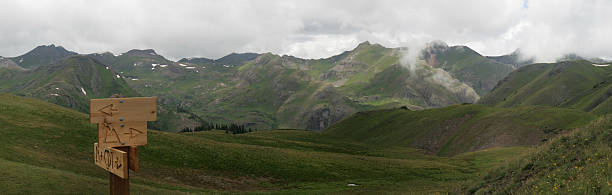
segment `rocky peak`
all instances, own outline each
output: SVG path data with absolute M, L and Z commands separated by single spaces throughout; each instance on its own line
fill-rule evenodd
M 456 45 L 458 46 L 454 46 L 450 47 L 451 50 L 462 53 L 468 53 L 472 55 L 475 55 L 482 56 L 477 52 L 470 48 L 471 47 L 460 45 Z
M 440 63 L 437 58 L 437 56 L 445 52 L 449 49 L 449 47 L 445 42 L 441 41 L 433 41 L 428 43 L 427 43 L 425 47 L 421 52 L 421 57 L 425 60 L 428 65 L 432 66 L 437 67 Z
M 436 53 L 440 53 L 445 51 L 450 48 L 449 47 L 445 42 L 438 40 L 434 41 L 432 41 L 426 44 L 426 45 L 424 50 L 431 51 L 429 52 Z
M 216 60 L 215 61 L 216 64 L 225 64 L 230 65 L 239 66 L 247 62 L 248 61 L 256 59 L 261 54 L 253 53 L 232 53 Z
M 78 54 L 75 52 L 69 51 L 64 48 L 65 47 L 60 46 L 56 46 L 53 44 L 49 44 L 51 45 L 44 45 L 38 46 L 29 52 L 24 55 L 26 55 L 30 54 L 31 55 L 37 55 L 41 56 L 48 55 L 53 55 L 55 54 L 61 56 L 74 55 Z
M 158 54 L 152 49 L 142 49 L 144 50 L 136 49 L 132 49 L 125 53 L 126 55 L 137 56 L 157 56 Z
M 359 44 L 358 44 L 357 48 L 366 47 L 372 45 L 369 41 L 365 41 L 363 42 Z
M 44 45 L 38 46 L 32 50 L 23 55 L 16 57 L 12 58 L 12 60 L 21 66 L 25 68 L 34 68 L 45 65 L 50 64 L 69 56 L 77 55 L 77 53 L 67 50 L 61 46 L 56 46 L 53 44 L 48 45 Z
M 112 52 L 108 51 L 104 52 L 96 53 L 93 53 L 93 55 L 113 55 L 114 57 L 114 54 Z
M 383 46 L 377 43 L 375 43 L 373 44 L 368 41 L 366 41 L 361 43 L 352 51 L 358 51 L 367 49 L 372 48 L 384 48 Z

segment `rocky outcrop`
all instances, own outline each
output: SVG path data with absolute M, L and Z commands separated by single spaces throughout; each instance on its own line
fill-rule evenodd
M 358 111 L 351 106 L 347 105 L 347 100 L 338 92 L 336 88 L 331 85 L 326 85 L 319 89 L 311 98 L 311 102 L 320 102 L 308 109 L 302 114 L 302 118 L 306 120 L 305 124 L 301 124 L 307 129 L 316 130 L 320 130 L 324 129 L 328 127 L 334 123 L 343 119 Z
M 343 113 L 345 112 L 341 110 L 336 110 L 325 107 L 316 110 L 310 113 L 310 117 L 308 120 L 306 128 L 309 129 L 319 130 L 327 128 L 327 127 L 336 122 L 346 117 L 347 113 Z
M 20 67 L 18 64 L 11 60 L 6 58 L 0 57 L 0 68 L 4 68 L 16 70 L 24 70 L 24 68 Z
M 432 42 L 427 44 L 425 48 L 421 51 L 421 58 L 429 65 L 434 67 L 438 67 L 440 65 L 440 61 L 437 59 L 437 55 L 441 54 L 449 49 L 449 46 L 445 43 L 441 41 L 434 41 Z

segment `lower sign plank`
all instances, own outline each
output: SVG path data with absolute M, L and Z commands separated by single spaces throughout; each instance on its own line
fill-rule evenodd
M 147 144 L 147 122 L 128 122 L 124 123 L 98 123 L 98 143 L 104 147 L 132 146 L 138 146 Z
M 99 143 L 94 143 L 94 154 L 95 164 L 100 167 L 124 179 L 128 179 L 128 161 L 127 152 L 112 148 L 104 148 L 97 144 Z

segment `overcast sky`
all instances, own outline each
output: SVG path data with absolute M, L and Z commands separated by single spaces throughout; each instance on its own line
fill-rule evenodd
M 23 54 L 38 45 L 55 44 L 80 53 L 106 52 L 121 53 L 133 48 L 153 48 L 159 53 L 174 60 L 193 56 L 217 58 L 232 52 L 270 52 L 308 58 L 328 57 L 353 48 L 360 42 L 369 41 L 389 47 L 410 46 L 433 40 L 442 40 L 451 45 L 466 45 L 485 55 L 499 55 L 509 53 L 519 48 L 542 59 L 551 59 L 564 53 L 573 52 L 584 55 L 612 57 L 612 0 L 541 0 L 487 0 L 477 1 L 465 0 L 431 1 L 409 0 L 335 1 L 329 0 L 315 1 L 311 0 L 295 1 L 286 0 L 270 1 L 255 0 L 209 1 L 182 1 L 178 0 L 156 1 L 147 0 L 139 1 L 80 1 L 74 0 L 4 1 L 0 2 L 0 56 L 15 56 Z

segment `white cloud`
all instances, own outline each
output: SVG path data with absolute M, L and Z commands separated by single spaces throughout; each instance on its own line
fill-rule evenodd
M 552 0 L 530 1 L 526 7 L 523 0 L 502 0 L 498 1 L 482 0 L 455 1 L 447 0 L 434 1 L 396 0 L 367 1 L 363 0 L 327 1 L 322 0 L 304 1 L 275 0 L 251 1 L 244 0 L 212 1 L 185 0 L 181 1 L 119 1 L 73 1 L 17 0 L 0 2 L 0 56 L 17 56 L 38 45 L 54 43 L 81 53 L 90 53 L 102 51 L 121 53 L 134 48 L 153 48 L 159 53 L 172 59 L 194 56 L 199 56 L 216 58 L 232 52 L 270 52 L 310 58 L 328 57 L 350 49 L 360 42 L 368 40 L 390 47 L 418 45 L 430 40 L 443 40 L 452 45 L 456 44 L 467 45 L 486 55 L 499 55 L 511 52 L 519 47 L 543 60 L 549 60 L 568 51 L 590 56 L 612 56 L 612 39 L 608 38 L 612 31 L 612 25 L 609 21 L 612 16 L 612 2 L 604 0 L 573 1 L 567 0 Z
M 342 53 L 344 51 L 350 50 L 357 46 L 361 42 L 353 35 L 329 35 L 325 34 L 323 35 L 315 35 L 304 37 L 300 37 L 295 39 L 305 39 L 305 40 L 293 42 L 288 44 L 283 50 L 289 55 L 298 56 L 307 56 L 311 58 L 320 58 L 329 57 L 331 53 L 333 55 Z
M 612 15 L 609 11 L 612 7 L 612 2 L 595 0 L 585 1 L 575 1 L 562 0 L 558 1 L 530 1 L 528 9 L 522 14 L 519 22 L 510 27 L 506 33 L 499 39 L 484 40 L 484 45 L 488 46 L 482 52 L 497 52 L 502 51 L 508 48 L 520 48 L 529 55 L 533 55 L 537 56 L 538 61 L 551 61 L 564 54 L 571 53 L 592 57 L 609 56 L 612 52 L 612 39 L 608 38 L 612 30 L 612 25 L 609 21 Z

